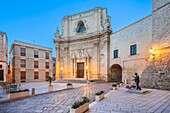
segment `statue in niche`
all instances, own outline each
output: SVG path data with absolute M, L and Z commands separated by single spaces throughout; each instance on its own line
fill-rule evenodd
M 59 30 L 58 27 L 57 27 L 55 35 L 55 38 L 58 39 L 60 38 Z
M 110 21 L 110 17 L 108 15 L 106 19 L 105 18 L 105 23 L 104 28 L 106 29 L 110 29 L 111 28 L 110 25 L 111 24 Z

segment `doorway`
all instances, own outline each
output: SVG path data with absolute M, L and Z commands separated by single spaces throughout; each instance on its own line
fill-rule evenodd
M 122 80 L 122 68 L 119 64 L 116 64 L 112 65 L 110 69 L 111 71 L 111 81 L 116 82 L 121 82 Z
M 80 62 L 78 63 L 77 64 L 77 78 L 84 78 L 84 62 Z
M 4 70 L 0 70 L 0 81 L 4 81 Z

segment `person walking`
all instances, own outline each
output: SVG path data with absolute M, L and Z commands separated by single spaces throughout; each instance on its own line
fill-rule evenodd
M 136 85 L 136 90 L 141 90 L 141 89 L 139 85 L 140 80 L 138 75 L 139 74 L 135 73 L 135 78 L 134 76 L 135 80 L 134 78 Z

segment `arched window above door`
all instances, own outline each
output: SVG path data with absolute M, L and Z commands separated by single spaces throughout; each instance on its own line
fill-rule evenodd
M 77 29 L 78 34 L 79 33 L 87 31 L 86 30 L 86 29 L 84 25 L 83 21 L 80 21 L 78 24 Z

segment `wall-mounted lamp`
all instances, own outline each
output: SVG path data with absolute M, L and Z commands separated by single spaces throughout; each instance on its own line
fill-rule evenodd
M 151 47 L 150 52 L 151 56 L 152 54 L 153 59 L 155 59 L 155 55 L 156 55 L 153 49 Z

